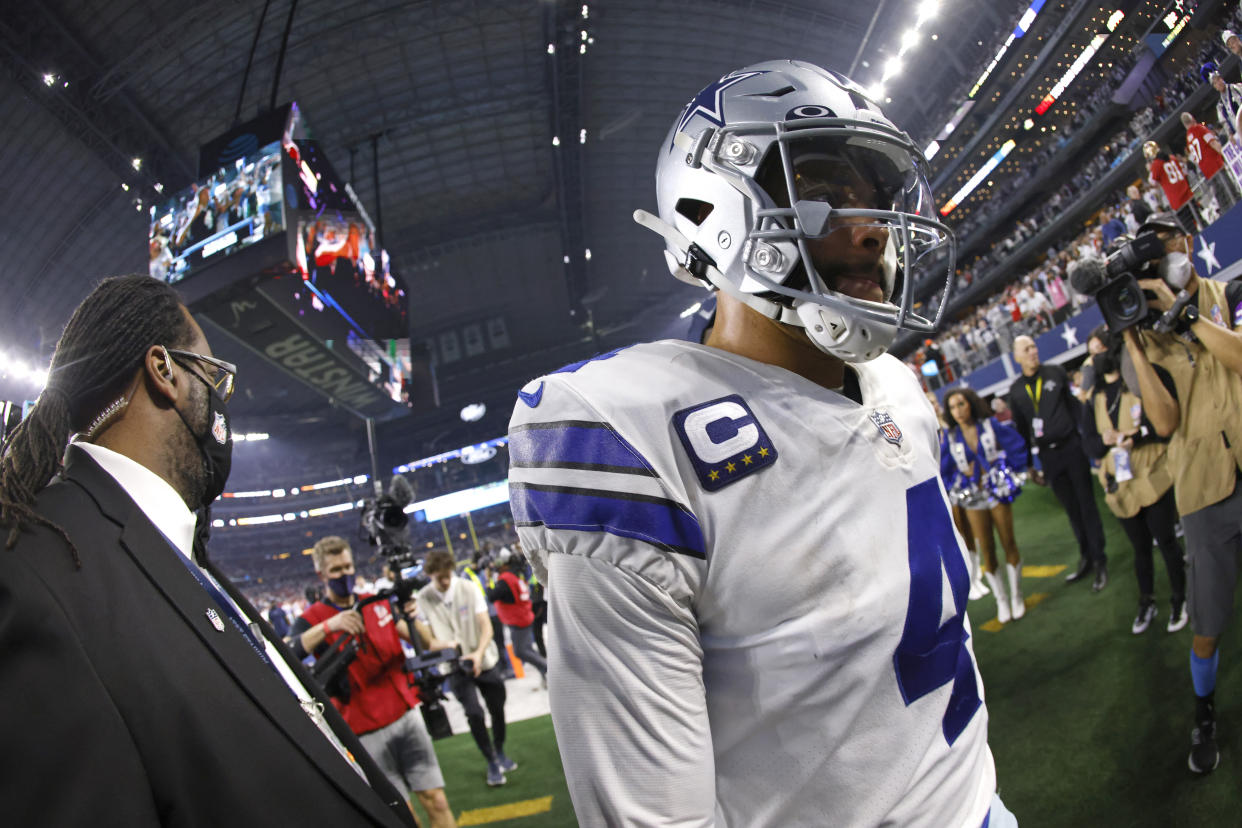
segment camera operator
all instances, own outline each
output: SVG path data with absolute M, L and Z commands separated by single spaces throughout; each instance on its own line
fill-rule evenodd
M 354 594 L 355 571 L 352 552 L 346 540 L 330 535 L 317 541 L 311 551 L 314 567 L 325 588 L 324 598 L 310 606 L 291 628 L 289 642 L 299 659 L 311 653 L 324 659 L 333 651 L 357 641 L 357 649 L 340 680 L 325 680 L 334 703 L 376 763 L 399 791 L 403 792 L 413 814 L 412 792 L 425 809 L 434 828 L 448 828 L 456 824 L 443 789 L 444 781 L 424 720 L 416 709 L 421 699 L 404 671 L 405 655 L 398 637 L 409 640 L 408 625 L 395 614 L 389 601 L 360 602 L 367 596 Z M 411 600 L 404 609 L 411 615 L 417 605 Z
M 536 650 L 534 644 L 534 629 L 535 615 L 531 598 L 531 589 L 523 573 L 524 562 L 523 557 L 503 546 L 497 555 L 495 563 L 499 568 L 499 572 L 487 596 L 495 605 L 500 619 L 509 631 L 516 657 L 526 664 L 534 667 L 541 675 L 543 688 L 547 688 L 547 662 Z
M 500 660 L 484 595 L 474 583 L 456 575 L 456 563 L 451 553 L 444 550 L 435 550 L 426 557 L 423 568 L 432 581 L 419 591 L 417 598 L 420 613 L 414 622 L 423 644 L 430 649 L 458 648 L 462 655 L 458 669 L 448 679 L 453 694 L 464 708 L 469 726 L 476 744 L 487 760 L 487 785 L 494 786 L 506 784 L 505 772 L 516 770 L 517 764 L 504 755 L 506 691 L 499 667 Z M 492 721 L 492 732 L 490 738 L 478 696 L 481 692 Z
M 1124 345 L 1119 334 L 1109 334 L 1102 324 L 1087 341 L 1096 380 L 1088 392 L 1081 428 L 1086 454 L 1100 461 L 1099 474 L 1106 493 L 1105 502 L 1121 524 L 1133 547 L 1135 572 L 1139 587 L 1139 606 L 1131 631 L 1136 635 L 1144 633 L 1157 614 L 1154 596 L 1153 539 L 1162 553 L 1171 588 L 1171 611 L 1166 630 L 1172 634 L 1186 626 L 1184 557 L 1175 535 L 1176 514 L 1172 476 L 1167 463 L 1168 438 L 1159 435 L 1146 415 L 1141 400 L 1122 380 L 1120 353 Z M 1155 367 L 1156 374 L 1166 387 L 1173 387 L 1173 379 L 1163 368 Z
M 1135 365 L 1144 408 L 1158 434 L 1170 437 L 1169 460 L 1187 548 L 1190 623 L 1195 634 L 1190 659 L 1196 702 L 1196 721 L 1188 764 L 1193 772 L 1208 773 L 1220 762 L 1215 739 L 1214 693 L 1218 663 L 1217 642 L 1233 613 L 1233 597 L 1242 543 L 1242 487 L 1237 486 L 1242 459 L 1242 283 L 1225 283 L 1197 277 L 1192 260 L 1192 237 L 1183 233 L 1172 215 L 1154 215 L 1139 231 L 1155 230 L 1164 248 L 1157 279 L 1140 279 L 1137 284 L 1146 292 L 1149 303 L 1178 325 L 1172 334 L 1128 328 L 1124 331 L 1127 350 Z M 1174 378 L 1175 395 L 1159 381 L 1153 363 L 1164 367 Z M 1170 284 L 1183 286 L 1176 296 Z

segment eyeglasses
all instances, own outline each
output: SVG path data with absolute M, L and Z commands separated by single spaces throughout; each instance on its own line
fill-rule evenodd
M 182 357 L 195 360 L 210 369 L 204 378 L 209 382 L 223 401 L 227 402 L 232 396 L 235 386 L 236 365 L 216 358 L 178 349 L 166 349 L 170 355 Z

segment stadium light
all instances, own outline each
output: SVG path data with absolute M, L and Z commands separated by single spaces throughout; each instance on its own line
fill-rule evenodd
M 50 72 L 43 74 L 42 79 L 46 86 L 51 87 L 56 83 L 57 78 L 55 74 Z
M 141 157 L 135 157 L 131 160 L 131 164 L 134 170 L 137 171 L 141 169 L 143 163 Z
M 558 147 L 560 144 L 559 136 L 553 136 L 552 143 L 553 147 Z
M 904 54 L 918 44 L 919 34 L 916 29 L 908 29 L 902 36 L 901 41 L 900 54 Z
M 882 78 L 885 82 L 886 81 L 902 72 L 903 64 L 899 56 L 890 59 L 886 62 Z
M 935 16 L 939 9 L 939 0 L 922 0 L 918 7 L 917 18 L 918 25 L 921 25 Z

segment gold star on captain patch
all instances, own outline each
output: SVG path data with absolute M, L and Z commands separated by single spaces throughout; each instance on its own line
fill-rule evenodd
M 719 476 L 719 472 L 714 469 L 709 472 L 709 476 L 710 480 L 714 481 L 718 480 Z
M 731 473 L 735 471 L 736 467 L 734 463 L 731 462 L 726 464 L 727 471 Z
M 752 462 L 752 456 L 748 454 L 742 457 L 743 463 L 746 465 L 750 465 Z
M 769 454 L 769 450 L 765 447 L 761 447 L 758 453 L 759 453 L 760 457 L 765 457 Z

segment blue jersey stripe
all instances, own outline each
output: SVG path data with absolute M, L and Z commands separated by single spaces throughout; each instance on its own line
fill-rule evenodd
M 700 525 L 695 517 L 674 501 L 638 494 L 514 482 L 510 481 L 510 502 L 515 522 L 518 526 L 544 525 L 551 529 L 605 532 L 623 537 L 645 541 L 665 550 L 705 559 L 705 543 Z
M 603 423 L 583 421 L 560 421 L 527 425 L 510 429 L 509 453 L 511 465 L 515 467 L 541 467 L 560 466 L 615 471 L 624 470 L 655 475 L 652 468 L 636 449 Z

